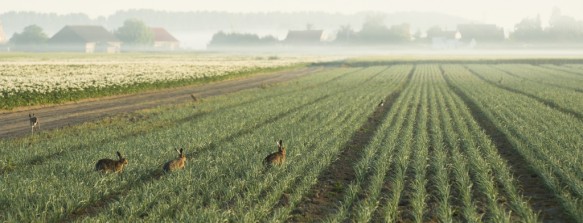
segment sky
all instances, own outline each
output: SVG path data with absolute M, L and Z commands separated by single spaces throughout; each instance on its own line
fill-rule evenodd
M 93 18 L 100 16 L 107 16 L 119 10 L 138 9 L 153 9 L 171 11 L 217 11 L 240 12 L 270 12 L 317 11 L 349 14 L 363 11 L 398 12 L 408 11 L 431 12 L 438 12 L 465 18 L 486 23 L 493 23 L 505 27 L 511 27 L 525 17 L 533 17 L 541 14 L 542 21 L 547 21 L 554 7 L 558 7 L 564 15 L 572 16 L 579 20 L 583 20 L 583 0 L 398 0 L 266 0 L 135 0 L 2 0 L 0 7 L 0 13 L 11 11 L 25 11 L 48 12 L 62 14 L 78 12 L 84 13 Z

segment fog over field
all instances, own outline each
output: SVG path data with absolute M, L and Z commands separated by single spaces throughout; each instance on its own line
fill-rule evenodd
M 571 0 L 538 0 L 530 1 L 524 0 L 506 1 L 502 0 L 480 1 L 447 0 L 443 1 L 425 1 L 421 0 L 403 1 L 366 0 L 362 1 L 342 0 L 323 0 L 314 2 L 306 0 L 283 0 L 276 3 L 265 0 L 255 0 L 237 1 L 233 0 L 199 1 L 171 0 L 163 1 L 139 0 L 115 1 L 111 0 L 87 1 L 57 0 L 53 1 L 33 0 L 6 0 L 0 10 L 0 43 L 9 41 L 15 33 L 21 33 L 26 26 L 38 25 L 49 39 L 66 25 L 99 25 L 113 33 L 129 19 L 138 19 L 148 26 L 164 28 L 180 41 L 180 49 L 189 50 L 236 48 L 252 46 L 256 48 L 274 48 L 270 43 L 276 42 L 280 49 L 288 36 L 290 30 L 321 30 L 320 39 L 324 44 L 316 44 L 342 48 L 346 45 L 393 45 L 425 49 L 450 49 L 485 48 L 501 45 L 505 48 L 546 48 L 564 45 L 559 49 L 571 49 L 573 45 L 579 48 L 583 40 L 583 1 Z M 500 33 L 499 37 L 481 38 L 480 33 Z M 219 32 L 225 35 L 222 42 L 215 36 Z M 245 37 L 238 34 L 250 34 Z M 469 29 L 474 34 L 467 34 Z M 462 35 L 455 35 L 456 30 Z
M 303 11 L 337 13 L 354 13 L 365 11 L 397 12 L 408 11 L 438 12 L 487 23 L 495 23 L 510 28 L 522 18 L 539 14 L 544 18 L 548 18 L 553 7 L 559 7 L 566 14 L 572 15 L 578 19 L 583 19 L 583 2 L 576 0 L 515 0 L 511 1 L 499 0 L 476 0 L 472 1 L 456 0 L 433 1 L 421 0 L 402 1 L 390 0 L 364 0 L 360 1 L 348 0 L 322 0 L 318 1 L 300 0 L 286 0 L 278 1 L 276 5 L 273 1 L 263 0 L 246 0 L 242 1 L 230 0 L 200 1 L 170 0 L 162 1 L 146 0 L 148 1 L 136 0 L 114 1 L 115 0 L 85 1 L 61 0 L 48 1 L 40 0 L 5 0 L 1 9 L 0 13 L 11 11 L 23 11 L 52 12 L 61 14 L 72 13 L 84 13 L 93 18 L 110 15 L 119 10 L 140 9 L 150 9 L 166 11 L 219 11 L 243 13 L 256 12 L 296 12 Z

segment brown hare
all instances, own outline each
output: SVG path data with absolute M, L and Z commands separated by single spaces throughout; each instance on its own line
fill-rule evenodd
M 263 164 L 266 166 L 279 166 L 284 164 L 286 157 L 286 150 L 284 146 L 283 148 L 282 141 L 283 140 L 279 140 L 277 143 L 278 148 L 278 152 L 273 153 L 269 155 L 263 160 Z
M 29 120 L 31 128 L 31 133 L 34 134 L 35 127 L 36 128 L 38 129 L 36 130 L 40 130 L 40 126 L 38 118 L 33 114 L 35 113 L 30 114 L 29 112 Z
M 165 172 L 167 172 L 179 169 L 184 169 L 186 161 L 186 158 L 183 152 L 183 151 L 182 147 L 180 150 L 176 150 L 179 154 L 178 158 L 171 160 L 164 164 L 163 168 Z
M 100 171 L 104 173 L 113 172 L 121 172 L 126 165 L 128 164 L 128 160 L 122 156 L 120 152 L 116 152 L 119 158 L 119 160 L 106 159 L 102 159 L 97 162 L 95 166 L 96 171 Z

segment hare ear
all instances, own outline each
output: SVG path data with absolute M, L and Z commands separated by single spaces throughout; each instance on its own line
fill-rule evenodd
M 180 154 L 183 154 L 183 148 L 180 148 L 180 152 L 179 150 Z
M 181 150 L 175 149 L 180 155 L 182 150 L 181 148 Z
M 280 148 L 282 147 L 282 140 L 281 139 L 277 142 L 278 148 Z
M 122 159 L 123 158 L 120 152 L 118 151 L 116 152 L 119 158 Z

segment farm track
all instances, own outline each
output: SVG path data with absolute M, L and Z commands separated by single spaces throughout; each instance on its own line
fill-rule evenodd
M 580 120 L 583 121 L 583 114 L 573 110 L 562 107 L 556 103 L 552 101 L 541 98 L 533 94 L 516 89 L 509 87 L 501 85 L 493 81 L 487 79 L 483 77 L 478 73 L 470 68 L 466 66 L 463 67 L 466 69 L 472 74 L 477 77 L 481 80 L 490 84 L 498 88 L 508 91 L 526 96 L 535 100 L 545 105 L 563 113 L 571 115 Z
M 391 108 L 405 87 L 410 83 L 416 67 L 414 66 L 409 72 L 405 82 L 390 94 L 386 96 L 384 105 L 377 108 L 360 128 L 360 130 L 354 133 L 346 145 L 341 149 L 337 159 L 331 163 L 331 165 L 318 176 L 318 181 L 310 189 L 306 196 L 297 204 L 292 213 L 301 213 L 301 215 L 296 214 L 290 221 L 293 222 L 301 222 L 322 220 L 336 208 L 339 202 L 343 198 L 346 188 L 338 189 L 337 184 L 344 185 L 348 185 L 357 179 L 354 170 L 353 165 L 360 157 L 362 150 L 370 141 L 382 122 L 387 116 Z
M 72 214 L 64 216 L 60 221 L 67 222 L 72 222 L 81 218 L 95 215 L 100 212 L 101 209 L 107 206 L 111 203 L 126 195 L 132 189 L 161 178 L 163 176 L 163 172 L 159 169 L 152 169 L 134 180 L 128 183 L 121 189 L 110 194 L 102 198 L 82 207 L 77 207 Z M 255 124 L 227 136 L 214 143 L 212 143 L 205 147 L 197 149 L 195 153 L 186 154 L 188 160 L 198 157 L 203 153 L 211 150 L 225 142 L 231 141 L 235 138 L 243 136 L 252 133 L 254 129 L 260 128 L 301 110 L 306 107 L 319 102 L 329 97 L 329 95 L 324 95 L 306 103 L 298 106 L 292 109 L 274 116 L 260 123 Z
M 450 89 L 466 104 L 474 119 L 484 131 L 492 141 L 503 159 L 506 160 L 511 172 L 516 180 L 520 185 L 521 192 L 529 201 L 530 206 L 537 212 L 539 212 L 541 218 L 547 221 L 560 222 L 567 222 L 571 219 L 565 219 L 564 215 L 561 214 L 562 210 L 558 209 L 550 209 L 547 207 L 561 207 L 561 202 L 554 195 L 551 190 L 534 171 L 530 168 L 528 163 L 524 157 L 515 149 L 506 135 L 497 128 L 493 121 L 482 112 L 477 104 L 465 93 L 452 83 L 441 66 L 440 67 L 441 73 Z M 470 71 L 475 75 L 479 77 L 471 69 Z M 507 90 L 500 86 L 503 89 Z
M 41 131 L 79 124 L 85 122 L 99 119 L 117 114 L 129 112 L 166 105 L 173 105 L 192 101 L 191 95 L 198 97 L 206 97 L 224 94 L 275 83 L 286 81 L 312 73 L 320 69 L 315 67 L 296 70 L 279 72 L 206 84 L 202 85 L 190 86 L 143 93 L 97 99 L 38 108 L 25 108 L 14 111 L 5 111 L 0 114 L 0 138 L 5 138 L 18 137 L 30 134 L 30 127 L 28 123 L 28 113 L 35 113 L 39 120 Z
M 150 128 L 132 131 L 127 134 L 119 135 L 113 135 L 110 137 L 93 141 L 85 141 L 80 144 L 70 147 L 66 150 L 58 151 L 50 154 L 42 155 L 38 155 L 24 162 L 15 164 L 15 167 L 30 165 L 40 165 L 48 161 L 62 156 L 67 153 L 81 150 L 92 144 L 102 144 L 107 142 L 125 140 L 148 132 L 159 131 L 173 126 L 177 123 L 189 122 L 205 116 L 211 113 L 208 111 L 196 113 L 177 120 L 171 123 L 167 122 L 157 123 L 153 124 Z M 258 97 L 251 100 L 243 101 L 221 108 L 222 109 L 231 109 L 248 104 L 257 102 L 266 98 L 264 97 Z M 353 72 L 357 72 L 361 69 L 354 71 L 345 73 L 339 76 L 327 81 L 313 85 L 308 86 L 305 88 L 311 88 L 321 86 L 347 76 Z M 12 172 L 19 168 L 17 168 L 0 171 L 0 175 Z M 303 90 L 301 89 L 279 94 L 275 96 L 280 96 L 286 94 L 290 94 Z M 130 120 L 141 119 L 134 117 L 130 117 Z

